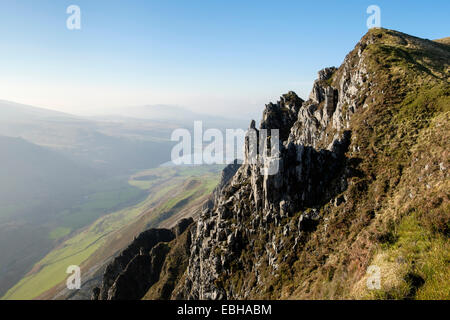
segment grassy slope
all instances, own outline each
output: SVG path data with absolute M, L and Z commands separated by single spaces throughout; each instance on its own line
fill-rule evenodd
M 369 89 L 372 94 L 365 102 L 368 106 L 357 113 L 352 121 L 353 140 L 350 150 L 355 146 L 361 147 L 359 152 L 350 151 L 348 156 L 362 162 L 356 167 L 365 174 L 359 178 L 352 178 L 349 188 L 345 193 L 348 201 L 339 207 L 328 206 L 322 209 L 329 220 L 327 226 L 322 224 L 311 238 L 294 269 L 297 288 L 285 287 L 284 293 L 288 296 L 298 298 L 433 298 L 450 299 L 449 234 L 450 212 L 449 208 L 450 186 L 448 176 L 450 141 L 449 113 L 450 109 L 450 46 L 416 38 L 388 30 L 373 30 L 365 37 L 372 37 L 376 41 L 367 47 L 365 54 L 371 79 L 366 82 L 374 85 Z M 369 265 L 378 265 L 381 270 L 381 290 L 368 291 L 366 270 Z M 309 250 L 315 250 L 314 256 Z M 370 88 L 364 87 L 361 92 Z
M 203 169 L 195 168 L 158 168 L 149 171 L 158 178 L 143 186 L 139 180 L 141 188 L 148 188 L 150 193 L 147 199 L 137 205 L 107 215 L 99 219 L 80 233 L 69 239 L 35 265 L 32 271 L 17 284 L 7 292 L 3 299 L 31 299 L 37 297 L 65 280 L 67 276 L 65 272 L 68 265 L 82 265 L 88 261 L 90 257 L 95 260 L 99 256 L 108 257 L 114 253 L 110 247 L 112 239 L 122 238 L 121 232 L 126 226 L 138 221 L 140 228 L 159 219 L 159 216 L 172 209 L 180 201 L 194 196 L 199 197 L 210 193 L 218 181 L 219 176 L 216 169 L 207 168 Z M 130 184 L 136 185 L 136 180 L 131 179 Z M 148 174 L 148 170 L 139 175 Z M 126 245 L 124 242 L 119 245 Z M 115 250 L 121 249 L 118 246 Z M 188 188 L 183 188 L 186 184 Z
M 172 292 L 176 285 L 180 282 L 187 267 L 189 259 L 190 242 L 188 238 L 190 236 L 190 232 L 184 232 L 180 237 L 174 240 L 169 243 L 170 250 L 165 260 L 161 270 L 160 279 L 153 285 L 142 299 L 145 300 L 167 300 L 171 298 Z M 195 226 L 194 223 L 191 228 Z

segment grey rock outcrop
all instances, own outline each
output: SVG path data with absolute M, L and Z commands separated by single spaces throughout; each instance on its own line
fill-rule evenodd
M 211 208 L 214 206 L 215 201 L 220 195 L 221 190 L 227 185 L 230 180 L 235 174 L 240 167 L 242 165 L 236 162 L 238 161 L 234 161 L 233 163 L 229 164 L 223 169 L 218 185 L 216 186 L 208 200 L 204 203 L 203 210 L 213 209 Z
M 143 250 L 130 261 L 125 269 L 117 278 L 111 287 L 108 291 L 108 300 L 137 300 L 142 298 L 150 287 L 153 284 L 158 281 L 160 272 L 165 258 L 169 250 L 169 245 L 165 242 L 160 242 L 153 247 L 149 254 Z
M 327 68 L 319 72 L 308 100 L 304 101 L 293 92 L 283 95 L 279 102 L 266 105 L 260 127 L 256 130 L 254 120 L 250 125 L 250 129 L 255 130 L 258 137 L 262 129 L 279 129 L 279 155 L 259 154 L 257 163 L 249 161 L 249 155 L 254 154 L 254 147 L 246 139 L 244 163 L 226 185 L 216 192 L 213 203 L 201 214 L 192 233 L 191 253 L 185 279 L 184 290 L 179 297 L 187 299 L 245 299 L 260 281 L 261 267 L 267 265 L 275 271 L 278 267 L 277 254 L 285 248 L 301 245 L 302 239 L 314 229 L 321 217 L 319 208 L 328 202 L 341 203 L 342 199 L 336 199 L 347 187 L 347 179 L 355 173 L 347 167 L 346 153 L 351 142 L 351 132 L 349 128 L 349 121 L 353 114 L 361 105 L 354 94 L 366 79 L 363 53 L 356 63 L 348 56 L 340 68 Z M 220 281 L 232 277 L 237 264 L 256 276 L 256 284 L 237 288 L 229 281 Z M 285 243 L 267 231 L 274 227 L 281 227 L 283 235 L 296 234 L 295 243 Z M 255 239 L 265 239 L 265 256 L 254 254 Z M 267 162 L 278 161 L 278 169 L 275 174 L 269 174 L 264 170 Z M 258 151 L 266 147 L 271 148 L 268 132 L 266 140 L 262 139 L 256 147 Z M 251 265 L 239 265 L 243 253 L 253 257 Z M 288 218 L 299 214 L 298 223 L 291 224 Z
M 148 253 L 158 244 L 162 242 L 168 242 L 174 239 L 175 237 L 174 233 L 170 230 L 166 229 L 150 229 L 142 233 L 108 265 L 105 271 L 98 299 L 102 300 L 115 299 L 118 295 L 123 298 L 121 284 L 132 287 L 139 281 L 139 276 L 143 274 L 143 269 L 150 264 L 150 257 Z M 124 280 L 124 278 L 129 278 L 134 284 L 127 285 Z M 139 274 L 135 276 L 130 274 L 135 272 Z M 145 276 L 143 277 L 142 282 L 146 282 Z M 136 279 L 131 280 L 132 276 Z
M 185 219 L 181 219 L 176 225 L 176 226 L 171 229 L 171 230 L 175 236 L 175 237 L 179 237 L 182 233 L 184 233 L 187 228 L 194 222 L 193 218 L 183 218 Z

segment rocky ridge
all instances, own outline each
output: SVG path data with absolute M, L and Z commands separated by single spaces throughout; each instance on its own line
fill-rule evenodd
M 449 49 L 432 42 L 389 30 L 371 30 L 347 56 L 339 69 L 333 67 L 320 70 L 308 100 L 304 101 L 293 92 L 283 95 L 278 102 L 266 105 L 259 129 L 279 129 L 279 155 L 261 154 L 264 160 L 255 164 L 247 158 L 228 184 L 221 189 L 212 206 L 203 211 L 192 233 L 190 256 L 184 282 L 179 286 L 182 293 L 179 297 L 190 299 L 240 299 L 268 297 L 279 298 L 294 296 L 307 298 L 312 290 L 304 287 L 308 282 L 321 286 L 310 274 L 305 276 L 303 284 L 295 285 L 293 265 L 307 274 L 320 267 L 331 288 L 340 280 L 333 279 L 337 274 L 344 279 L 341 284 L 345 289 L 332 288 L 331 295 L 355 297 L 359 295 L 347 282 L 362 280 L 373 255 L 386 233 L 386 221 L 400 224 L 401 215 L 393 218 L 387 214 L 375 220 L 375 211 L 382 212 L 382 205 L 372 203 L 368 189 L 377 188 L 374 182 L 382 173 L 360 170 L 373 159 L 361 153 L 362 146 L 357 141 L 370 135 L 354 125 L 361 121 L 373 131 L 376 127 L 364 119 L 380 107 L 391 108 L 391 115 L 398 111 L 394 107 L 411 91 L 420 89 L 410 87 L 399 79 L 396 87 L 390 82 L 383 82 L 383 76 L 396 77 L 401 71 L 405 81 L 410 72 L 427 78 L 434 68 L 424 71 L 429 61 L 445 53 L 443 77 L 445 88 L 443 92 L 448 97 Z M 278 161 L 280 170 L 274 175 L 265 174 L 264 163 Z M 340 246 L 345 245 L 337 255 L 334 251 L 338 246 L 328 244 L 335 235 L 330 230 L 341 232 Z M 373 53 L 374 48 L 394 51 L 395 57 L 382 53 L 378 56 Z M 269 135 L 256 149 L 271 149 Z M 251 147 L 246 139 L 245 156 L 251 155 Z M 433 117 L 435 111 L 422 113 L 420 117 Z M 377 104 L 376 97 L 385 97 L 385 102 Z M 384 192 L 388 195 L 398 190 L 386 188 Z M 258 131 L 253 120 L 249 129 Z M 393 131 L 401 127 L 392 121 Z M 322 298 L 331 294 L 322 292 L 317 295 Z M 408 275 L 404 282 L 413 287 Z M 307 256 L 311 262 L 300 264 Z M 385 150 L 379 150 L 380 158 L 385 155 Z M 402 178 L 402 172 L 397 172 L 397 179 Z M 359 197 L 359 192 L 366 192 L 365 197 Z M 389 60 L 383 65 L 380 57 Z M 406 149 L 405 157 L 400 160 L 408 162 Z M 323 248 L 316 246 L 321 242 L 325 243 Z M 405 59 L 412 64 L 404 66 Z M 349 236 L 351 228 L 357 229 Z M 421 94 L 413 92 L 413 98 Z M 337 257 L 343 261 L 332 261 Z M 314 264 L 309 272 L 308 265 Z M 403 138 L 405 145 L 410 142 Z M 353 222 L 363 220 L 363 224 Z M 342 230 L 344 223 L 348 229 Z M 441 107 L 434 105 L 436 111 Z
M 339 68 L 325 68 L 319 72 L 308 100 L 304 101 L 293 92 L 283 95 L 278 102 L 266 105 L 259 129 L 252 120 L 248 129 L 262 139 L 255 147 L 246 138 L 244 163 L 231 165 L 223 172 L 223 178 L 195 223 L 190 226 L 185 234 L 171 241 L 168 249 L 162 243 L 158 249 L 161 265 L 156 267 L 147 256 L 144 269 L 129 266 L 149 288 L 145 299 L 207 299 L 318 298 L 322 299 L 377 298 L 448 297 L 448 261 L 449 243 L 448 227 L 450 220 L 448 165 L 450 86 L 450 46 L 444 43 L 421 39 L 391 30 L 373 29 L 367 33 L 347 56 Z M 376 264 L 383 272 L 384 289 L 370 292 L 364 286 L 370 264 Z M 114 287 L 112 280 L 128 266 L 110 267 L 111 277 L 106 277 L 100 296 L 110 298 L 104 293 Z M 279 140 L 275 149 L 269 132 L 273 129 L 279 130 Z M 267 164 L 278 163 L 276 174 L 267 174 Z M 255 149 L 263 151 L 255 159 L 250 159 Z M 135 259 L 145 259 L 139 257 L 136 245 L 132 251 Z M 149 270 L 161 271 L 157 280 Z M 143 296 L 138 282 L 132 285 Z M 424 243 L 418 253 L 417 242 Z M 268 130 L 267 136 L 262 135 L 263 130 Z
M 193 222 L 193 218 L 182 219 L 173 229 L 150 229 L 143 232 L 107 266 L 103 278 L 101 288 L 93 288 L 92 300 L 133 300 L 140 299 L 154 283 L 158 281 L 162 265 L 169 250 L 168 243 L 181 235 L 188 227 Z
M 280 156 L 275 160 L 279 162 L 279 171 L 273 175 L 264 174 L 261 163 L 251 164 L 248 158 L 244 159 L 244 163 L 226 187 L 222 188 L 220 197 L 216 197 L 213 208 L 205 210 L 200 217 L 193 233 L 191 252 L 185 285 L 185 297 L 189 299 L 232 299 L 247 298 L 246 293 L 239 292 L 232 285 L 228 287 L 218 286 L 217 281 L 223 274 L 230 276 L 233 272 L 233 263 L 239 260 L 242 251 L 254 251 L 256 239 L 265 239 L 264 249 L 266 256 L 253 255 L 251 265 L 240 266 L 256 276 L 256 283 L 261 280 L 259 266 L 268 265 L 276 272 L 279 262 L 276 255 L 285 247 L 292 245 L 275 239 L 274 235 L 268 232 L 271 225 L 283 227 L 283 234 L 295 233 L 294 248 L 300 244 L 304 233 L 312 231 L 321 217 L 318 208 L 333 199 L 347 188 L 347 179 L 354 173 L 345 166 L 347 161 L 345 154 L 350 144 L 351 132 L 344 129 L 351 115 L 345 119 L 335 110 L 340 110 L 351 98 L 353 86 L 362 82 L 363 72 L 354 73 L 349 70 L 344 71 L 339 89 L 333 87 L 328 83 L 336 69 L 328 68 L 320 71 L 308 101 L 303 101 L 293 91 L 286 94 L 275 104 L 269 103 L 264 110 L 260 129 L 280 129 Z M 300 211 L 304 211 L 297 219 L 294 229 L 288 222 Z M 248 157 L 250 147 L 247 143 L 245 153 Z M 355 104 L 351 107 L 356 111 L 359 106 Z M 253 121 L 249 129 L 255 129 Z M 268 157 L 265 153 L 260 157 Z

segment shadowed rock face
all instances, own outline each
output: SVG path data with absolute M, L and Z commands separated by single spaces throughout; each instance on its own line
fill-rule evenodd
M 161 270 L 160 277 L 157 283 L 151 286 L 151 287 L 144 297 L 144 299 L 159 300 L 178 299 L 182 298 L 179 293 L 185 283 L 181 280 L 185 271 L 189 260 L 191 243 L 191 233 L 192 227 L 196 224 L 192 223 L 184 233 L 182 234 L 175 240 L 170 243 L 171 250 L 167 255 Z
M 344 130 L 329 138 L 330 127 L 335 131 L 338 126 L 333 124 L 333 118 L 338 102 L 338 90 L 330 86 L 327 81 L 337 69 L 328 68 L 319 72 L 319 79 L 315 82 L 311 99 L 305 102 L 292 92 L 285 95 L 275 104 L 269 104 L 264 111 L 260 129 L 278 129 L 280 133 L 279 149 L 281 153 L 273 160 L 278 161 L 278 169 L 275 174 L 268 174 L 263 171 L 263 165 L 259 163 L 253 164 L 247 158 L 231 180 L 215 198 L 214 204 L 201 215 L 192 236 L 192 245 L 183 298 L 192 299 L 227 299 L 244 298 L 233 294 L 232 289 L 215 285 L 221 274 L 231 274 L 231 264 L 244 251 L 249 252 L 253 250 L 252 237 L 259 234 L 265 238 L 264 232 L 272 225 L 278 226 L 283 219 L 309 207 L 319 207 L 328 202 L 347 188 L 346 178 L 350 177 L 350 172 L 345 169 L 347 160 L 345 154 L 350 143 L 351 132 Z M 295 242 L 295 247 L 304 233 L 312 231 L 320 217 L 319 212 L 303 214 L 298 224 L 298 236 Z M 282 247 L 277 243 L 269 241 L 268 246 L 274 247 L 276 253 Z M 251 147 L 246 139 L 245 152 L 246 158 L 251 152 Z M 250 223 L 250 229 L 243 226 L 245 221 Z M 270 265 L 276 268 L 276 262 L 271 260 Z M 264 263 L 255 258 L 257 264 Z M 254 127 L 254 121 L 249 128 Z M 264 149 L 259 144 L 258 149 Z
M 185 231 L 193 222 L 193 218 L 186 218 L 179 221 L 176 226 L 170 230 L 166 229 L 150 229 L 141 233 L 125 250 L 108 265 L 105 271 L 101 288 L 94 288 L 92 294 L 92 300 L 132 300 L 141 299 L 151 286 L 158 281 L 165 258 L 170 249 L 168 243 L 183 234 Z
M 294 232 L 298 235 L 290 246 L 294 248 L 302 242 L 306 233 L 312 232 L 321 218 L 319 208 L 325 204 L 330 202 L 347 188 L 347 179 L 358 173 L 346 166 L 349 160 L 345 155 L 351 142 L 351 132 L 346 129 L 353 113 L 349 112 L 343 117 L 343 109 L 350 105 L 354 113 L 360 106 L 355 98 L 355 89 L 363 83 L 366 73 L 363 59 L 359 60 L 356 68 L 352 59 L 346 58 L 337 79 L 330 79 L 338 73 L 335 67 L 320 70 L 308 101 L 301 100 L 293 91 L 283 95 L 278 102 L 266 105 L 260 127 L 257 131 L 258 138 L 261 129 L 279 129 L 279 156 L 261 155 L 259 159 L 260 163 L 250 163 L 249 156 L 255 147 L 250 145 L 246 139 L 244 163 L 215 198 L 214 204 L 202 213 L 192 234 L 191 254 L 185 280 L 184 291 L 180 296 L 187 299 L 236 299 L 245 298 L 253 288 L 239 293 L 231 282 L 225 281 L 234 275 L 236 268 L 257 275 L 257 281 L 261 280 L 259 266 L 269 265 L 275 272 L 279 266 L 276 256 L 287 245 L 277 240 L 268 230 L 283 226 L 285 234 Z M 257 239 L 263 239 L 266 250 L 267 258 L 255 256 L 251 260 L 251 265 L 240 264 L 239 259 L 243 254 L 252 256 Z M 274 175 L 264 172 L 263 162 L 278 161 L 278 169 Z M 294 228 L 287 226 L 287 218 L 297 215 L 302 211 Z M 259 141 L 271 148 L 268 131 L 266 141 Z M 249 129 L 254 129 L 256 123 L 252 121 Z M 263 150 L 266 146 L 258 145 L 257 150 Z M 304 211 L 308 208 L 318 208 L 311 211 Z M 331 86 L 335 82 L 340 86 Z
M 161 242 L 168 242 L 174 239 L 175 237 L 174 233 L 170 230 L 166 229 L 151 229 L 142 233 L 117 257 L 107 266 L 103 278 L 99 299 L 104 300 L 111 299 L 114 295 L 110 295 L 109 291 L 113 286 L 120 275 L 125 272 L 128 266 L 133 260 L 136 257 L 140 257 L 130 266 L 130 270 L 136 270 L 141 263 L 146 264 L 146 258 L 150 259 L 148 254 L 152 248 Z M 115 286 L 114 292 L 120 291 L 116 284 Z M 122 279 L 120 283 L 124 283 Z M 141 252 L 144 254 L 141 256 Z
M 188 227 L 193 223 L 193 219 L 191 218 L 185 218 L 181 220 L 180 220 L 175 227 L 172 228 L 172 231 L 176 238 L 177 238 L 182 234 L 183 234 Z
M 98 300 L 99 298 L 100 292 L 100 288 L 97 287 L 93 289 L 92 292 L 91 300 Z
M 165 242 L 160 242 L 152 248 L 149 254 L 144 252 L 136 256 L 130 261 L 125 269 L 117 278 L 108 292 L 108 300 L 134 300 L 141 299 L 153 283 L 154 284 L 159 278 L 159 275 L 165 258 L 169 250 L 169 245 Z
M 267 104 L 263 113 L 263 117 L 261 122 L 260 129 L 279 129 L 279 134 L 280 140 L 283 141 L 287 139 L 290 133 L 290 129 L 297 119 L 297 115 L 300 108 L 304 102 L 302 99 L 297 96 L 294 92 L 290 91 L 290 92 L 282 96 L 279 101 L 275 104 L 271 103 Z M 251 124 L 250 128 L 254 127 Z
M 207 202 L 203 205 L 203 210 L 207 209 L 211 209 L 213 207 L 215 199 L 220 196 L 220 191 L 227 185 L 230 180 L 235 174 L 239 168 L 240 168 L 241 164 L 238 164 L 236 160 L 235 162 L 228 165 L 223 169 L 221 176 L 221 178 L 218 184 L 213 191 Z

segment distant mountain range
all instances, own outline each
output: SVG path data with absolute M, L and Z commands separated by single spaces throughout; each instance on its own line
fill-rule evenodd
M 122 171 L 140 169 L 152 167 L 169 160 L 171 147 L 170 134 L 175 125 L 142 120 L 122 119 L 115 121 L 108 119 L 96 119 L 80 117 L 64 113 L 11 102 L 0 101 L 0 135 L 12 137 L 19 137 L 34 144 L 47 147 L 61 152 L 74 160 L 89 166 L 106 170 Z
M 40 120 L 65 119 L 77 120 L 79 117 L 65 113 L 43 108 L 36 107 L 27 105 L 4 100 L 0 100 L 0 122 L 11 122 Z
M 125 117 L 137 119 L 143 119 L 176 124 L 189 128 L 193 126 L 194 121 L 202 121 L 206 127 L 222 129 L 227 128 L 248 128 L 249 120 L 239 116 L 233 117 L 225 117 L 202 113 L 194 112 L 180 106 L 168 105 L 161 105 L 148 105 L 123 108 L 118 109 L 113 113 L 118 117 Z
M 4 100 L 0 100 L 0 123 L 20 123 L 36 121 L 65 121 L 83 123 L 110 121 L 120 121 L 124 122 L 143 121 L 153 121 L 155 125 L 160 124 L 174 125 L 191 127 L 194 121 L 203 121 L 208 127 L 225 128 L 247 128 L 249 120 L 244 118 L 234 117 L 224 117 L 202 113 L 193 112 L 183 107 L 171 105 L 151 105 L 123 107 L 102 115 L 84 117 L 39 107 L 32 106 Z

